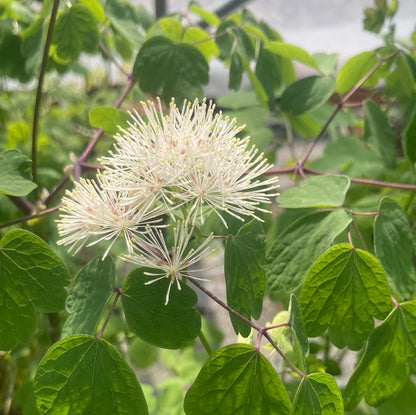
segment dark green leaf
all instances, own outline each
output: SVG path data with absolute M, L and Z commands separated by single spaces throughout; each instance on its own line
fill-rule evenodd
M 33 234 L 23 230 L 12 230 L 3 237 L 0 242 L 0 350 L 11 349 L 19 341 L 27 341 L 32 334 L 36 323 L 36 313 L 35 306 L 46 312 L 55 312 L 63 309 L 66 295 L 64 286 L 69 284 L 69 273 L 65 266 L 44 241 Z
M 75 4 L 65 10 L 57 19 L 54 31 L 53 43 L 55 46 L 55 57 L 61 62 L 71 62 L 76 60 L 82 51 L 90 52 L 94 52 L 98 45 L 98 28 L 96 19 L 94 15 L 88 7 L 82 4 Z
M 411 299 L 416 290 L 416 272 L 412 261 L 413 255 L 413 238 L 407 215 L 402 207 L 394 200 L 387 198 L 383 198 L 379 207 L 379 213 L 375 220 L 374 229 L 374 243 L 375 253 L 386 273 L 388 280 L 393 292 L 398 294 L 402 300 Z
M 77 334 L 93 334 L 107 300 L 114 291 L 115 267 L 111 258 L 107 257 L 103 260 L 98 256 L 82 268 L 76 278 L 73 284 L 66 300 L 66 309 L 70 314 L 64 325 L 62 333 L 62 338 Z
M 338 387 L 333 377 L 325 373 L 313 373 L 304 378 L 301 382 L 296 393 L 292 408 L 291 415 L 342 415 L 344 414 L 342 397 Z
M 293 293 L 290 297 L 290 301 L 288 310 L 289 314 L 289 322 L 291 327 L 293 339 L 295 345 L 302 353 L 305 358 L 309 352 L 309 347 L 307 335 L 303 319 L 296 296 Z
M 338 72 L 336 80 L 336 91 L 340 93 L 345 93 L 361 80 L 367 73 L 378 61 L 375 51 L 367 51 L 354 56 L 345 62 L 341 67 Z M 373 75 L 363 85 L 368 87 L 373 86 L 377 83 L 377 77 Z
M 364 104 L 364 140 L 375 148 L 380 155 L 386 168 L 394 168 L 396 163 L 395 144 L 395 140 L 393 131 L 388 122 L 386 115 L 381 110 L 375 102 L 371 100 L 367 100 Z
M 345 176 L 329 175 L 324 176 L 313 176 L 301 182 L 299 187 L 290 188 L 282 193 L 277 199 L 280 206 L 284 208 L 296 208 L 319 207 L 338 207 L 343 205 L 346 193 L 350 185 L 349 178 Z
M 364 27 L 365 30 L 370 31 L 375 33 L 379 33 L 384 24 L 385 19 L 385 15 L 382 10 L 378 9 L 370 8 L 366 8 L 364 11 L 365 16 L 363 21 Z
M 129 345 L 128 352 L 130 361 L 138 368 L 146 368 L 150 366 L 156 362 L 158 357 L 158 349 L 154 346 L 150 344 L 145 342 L 138 337 L 134 337 Z
M 225 347 L 213 354 L 201 370 L 195 382 L 188 391 L 185 398 L 184 407 L 187 415 L 210 415 L 214 414 L 223 415 L 241 415 L 245 414 L 256 415 L 282 415 L 289 414 L 290 408 L 290 402 L 285 389 L 277 373 L 268 360 L 251 346 L 242 344 L 237 344 Z
M 364 353 L 358 365 L 349 380 L 344 393 L 345 410 L 350 410 L 356 407 L 363 397 L 368 404 L 375 406 L 392 397 L 404 387 L 409 377 L 409 364 L 416 365 L 416 301 L 404 303 L 396 307 L 385 320 L 371 333 Z
M 315 337 L 322 334 L 329 325 L 329 337 L 337 347 L 342 348 L 346 346 L 354 350 L 359 350 L 374 327 L 373 317 L 380 319 L 385 318 L 391 308 L 391 303 L 389 289 L 383 268 L 372 255 L 364 251 L 354 248 L 348 244 L 340 244 L 331 248 L 318 258 L 310 270 L 301 291 L 300 304 L 307 332 L 310 337 Z
M 28 194 L 38 186 L 32 181 L 31 168 L 32 163 L 29 158 L 18 150 L 13 149 L 1 152 L 0 155 L 0 193 L 3 193 L 14 196 L 24 196 Z
M 17 79 L 21 82 L 28 82 L 31 78 L 31 74 L 26 71 L 26 59 L 22 51 L 22 38 L 12 33 L 7 33 L 6 35 L 2 36 L 0 44 L 0 75 L 4 75 L 13 79 Z
M 415 102 L 411 111 L 403 127 L 402 134 L 402 145 L 404 152 L 406 156 L 412 163 L 416 163 L 416 102 Z
M 317 258 L 330 247 L 333 240 L 339 234 L 348 226 L 351 221 L 351 217 L 345 210 L 339 209 L 332 212 L 325 211 L 313 213 L 302 217 L 289 226 L 279 235 L 278 235 L 266 257 L 266 263 L 265 267 L 267 284 L 271 291 L 275 293 L 291 293 L 299 289 L 309 269 Z
M 43 50 L 44 34 L 44 30 L 45 18 L 39 18 L 32 23 L 22 34 L 22 52 L 26 59 L 25 67 L 28 73 L 36 73 L 39 69 L 41 63 Z
M 181 282 L 181 290 L 176 290 L 176 283 L 171 289 L 169 302 L 165 306 L 165 298 L 170 280 L 166 279 L 147 285 L 145 283 L 153 278 L 145 275 L 139 268 L 128 275 L 123 284 L 122 306 L 129 327 L 135 334 L 144 340 L 159 347 L 174 349 L 182 347 L 194 339 L 201 331 L 201 317 L 197 310 L 193 308 L 197 302 L 197 297 L 194 291 L 188 287 L 185 283 Z
M 264 271 L 262 267 L 264 261 L 265 251 L 265 237 L 262 224 L 258 220 L 253 220 L 241 227 L 237 235 L 228 237 L 225 246 L 224 268 L 227 294 L 227 301 L 228 305 L 248 319 L 258 319 L 261 315 L 265 286 L 265 278 Z M 246 337 L 250 334 L 251 328 L 245 323 L 230 313 L 231 319 L 235 332 Z
M 386 77 L 386 81 L 385 90 L 387 94 L 393 97 L 403 98 L 407 99 L 411 98 L 413 93 L 413 89 L 408 86 L 414 84 L 415 80 L 412 71 L 412 61 L 414 66 L 413 58 L 410 58 L 410 63 L 408 58 L 404 53 L 400 53 L 393 58 L 394 66 L 394 70 L 388 73 Z
M 127 114 L 117 109 L 111 107 L 101 106 L 102 107 L 97 107 L 91 110 L 89 114 L 89 121 L 91 126 L 98 128 L 102 128 L 106 134 L 112 137 L 120 132 L 119 127 L 120 126 L 126 129 L 129 118 Z
M 33 381 L 28 378 L 21 383 L 15 391 L 13 398 L 13 404 L 21 409 L 22 415 L 39 415 L 36 404 L 36 398 L 34 392 Z
M 315 60 L 308 52 L 301 48 L 297 46 L 279 41 L 273 41 L 265 44 L 265 48 L 273 53 L 282 57 L 287 58 L 291 60 L 295 60 L 302 63 L 315 69 L 319 69 L 319 68 Z
M 233 53 L 231 57 L 231 61 L 229 79 L 228 85 L 229 89 L 237 90 L 240 88 L 242 79 L 243 69 L 241 61 L 240 56 L 237 52 Z
M 331 76 L 311 76 L 299 80 L 290 85 L 284 92 L 281 98 L 281 110 L 295 116 L 301 115 L 318 107 L 328 101 L 328 100 L 335 91 L 335 79 Z
M 83 335 L 70 337 L 60 341 L 50 348 L 40 363 L 36 373 L 34 384 L 38 408 L 41 415 L 64 414 L 84 414 L 93 415 L 112 414 L 116 415 L 135 414 L 148 414 L 147 404 L 140 386 L 134 373 L 123 358 L 109 343 L 104 340 Z

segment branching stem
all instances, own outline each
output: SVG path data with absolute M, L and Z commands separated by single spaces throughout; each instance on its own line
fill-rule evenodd
M 106 318 L 100 330 L 96 336 L 96 340 L 101 338 L 106 327 L 107 326 L 112 314 L 114 311 L 117 303 L 122 294 L 122 292 L 121 288 L 115 288 L 115 290 L 114 290 L 116 294 L 112 304 L 109 310 Z

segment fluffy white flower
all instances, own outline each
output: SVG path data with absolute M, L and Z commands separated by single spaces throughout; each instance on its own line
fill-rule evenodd
M 75 183 L 75 187 L 72 191 L 68 191 L 62 201 L 63 205 L 61 209 L 60 219 L 57 220 L 59 233 L 61 237 L 57 244 L 69 245 L 69 251 L 78 252 L 84 245 L 91 246 L 104 240 L 111 241 L 103 257 L 105 257 L 119 236 L 124 237 L 128 251 L 131 251 L 132 237 L 142 232 L 147 224 L 158 225 L 162 212 L 160 208 L 153 209 L 148 205 L 129 206 L 125 201 L 128 197 L 128 192 L 111 190 L 111 186 L 108 186 L 108 180 L 105 176 L 98 174 L 96 180 L 88 180 L 81 178 L 79 182 Z
M 186 274 L 188 267 L 206 257 L 213 251 L 208 246 L 214 236 L 207 237 L 201 245 L 195 249 L 188 247 L 190 241 L 193 233 L 193 227 L 189 228 L 188 221 L 182 221 L 177 223 L 173 230 L 173 246 L 171 250 L 168 249 L 165 239 L 161 230 L 148 226 L 147 232 L 139 239 L 133 242 L 133 252 L 128 255 L 122 256 L 125 260 L 145 268 L 149 268 L 155 270 L 155 272 L 145 272 L 146 275 L 155 276 L 155 278 L 146 283 L 150 284 L 165 278 L 170 279 L 170 281 L 166 295 L 165 304 L 169 302 L 170 289 L 175 282 L 179 291 L 181 290 L 180 281 Z M 192 277 L 196 279 L 201 279 L 196 277 Z M 192 270 L 195 272 L 200 270 Z

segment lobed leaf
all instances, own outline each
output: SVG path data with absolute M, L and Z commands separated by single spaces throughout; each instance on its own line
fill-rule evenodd
M 62 338 L 78 334 L 86 334 L 93 335 L 105 305 L 111 295 L 114 291 L 115 277 L 115 265 L 111 258 L 107 256 L 103 261 L 100 257 L 96 257 L 81 269 L 76 278 L 66 299 L 66 309 L 70 314 L 65 322 L 62 332 Z
M 253 415 L 282 415 L 289 414 L 290 408 L 290 401 L 280 377 L 267 359 L 251 346 L 243 344 L 235 344 L 223 348 L 214 353 L 202 368 L 194 383 L 188 391 L 185 397 L 184 407 L 186 415 L 227 415 L 231 414 L 238 415 L 248 414 Z
M 0 193 L 4 193 L 11 196 L 25 196 L 35 189 L 38 186 L 32 180 L 31 170 L 32 160 L 18 150 L 14 149 L 12 150 L 7 150 L 0 153 Z
M 315 337 L 321 335 L 329 325 L 329 336 L 334 345 L 340 348 L 347 346 L 353 350 L 359 350 L 374 327 L 373 317 L 380 319 L 385 318 L 391 308 L 390 292 L 383 268 L 371 254 L 355 248 L 348 244 L 340 244 L 331 248 L 318 258 L 310 270 L 302 288 L 300 299 L 300 305 L 309 337 Z
M 265 253 L 265 237 L 262 224 L 258 220 L 253 220 L 242 226 L 235 237 L 233 236 L 228 237 L 225 246 L 224 269 L 227 294 L 227 304 L 248 319 L 258 319 L 261 315 L 265 286 L 265 277 L 262 265 L 264 261 Z M 230 313 L 230 318 L 236 334 L 240 334 L 246 337 L 250 334 L 251 328 L 244 322 Z
M 126 128 L 129 117 L 126 113 L 115 108 L 105 106 L 101 106 L 93 109 L 89 112 L 89 122 L 92 127 L 101 128 L 108 136 L 112 137 L 120 132 L 119 126 L 120 127 Z
M 99 415 L 111 413 L 115 415 L 136 414 L 148 414 L 147 404 L 140 386 L 134 373 L 123 358 L 107 341 L 84 335 L 65 338 L 50 348 L 38 366 L 35 377 L 34 386 L 38 409 L 41 415 L 80 414 Z
M 342 232 L 348 225 L 351 221 L 351 217 L 344 209 L 340 209 L 330 212 L 326 211 L 316 212 L 302 217 L 287 227 L 275 240 L 266 256 L 265 268 L 267 285 L 272 292 L 276 294 L 283 293 L 291 293 L 298 290 L 303 282 L 309 269 L 317 258 L 330 247 L 334 238 Z
M 333 377 L 325 373 L 312 373 L 302 380 L 299 386 L 294 399 L 292 410 L 290 415 L 308 415 L 312 414 L 329 415 L 343 415 L 344 413 L 343 402 L 341 393 Z
M 364 352 L 344 391 L 344 404 L 346 410 L 353 410 L 364 397 L 367 404 L 376 406 L 398 393 L 407 383 L 409 376 L 409 365 L 416 365 L 416 301 L 402 303 L 394 309 L 389 315 L 370 335 Z
M 33 333 L 36 322 L 36 307 L 46 312 L 55 312 L 63 309 L 66 296 L 65 286 L 69 284 L 70 280 L 67 268 L 43 240 L 28 231 L 20 230 L 11 230 L 0 241 L 0 350 L 10 350 L 20 341 L 27 341 Z
M 345 197 L 350 185 L 350 181 L 347 176 L 333 175 L 327 175 L 323 176 L 313 176 L 301 182 L 299 187 L 291 188 L 283 192 L 277 199 L 280 206 L 284 208 L 297 208 L 320 207 L 341 207 L 344 203 Z
M 123 285 L 122 305 L 126 320 L 131 330 L 140 338 L 156 346 L 171 349 L 176 349 L 182 347 L 199 335 L 201 328 L 201 317 L 199 313 L 194 307 L 197 302 L 197 294 L 182 281 L 180 291 L 176 288 L 176 284 L 171 288 L 169 303 L 165 305 L 166 294 L 170 280 L 166 279 L 147 285 L 145 283 L 154 277 L 144 275 L 143 269 L 136 269 L 126 278 Z
M 416 291 L 416 272 L 412 261 L 413 257 L 413 237 L 407 216 L 403 208 L 395 201 L 389 198 L 383 198 L 380 203 L 378 215 L 375 220 L 374 227 L 374 244 L 375 254 L 386 272 L 387 278 L 393 292 L 398 294 L 402 300 L 411 299 Z

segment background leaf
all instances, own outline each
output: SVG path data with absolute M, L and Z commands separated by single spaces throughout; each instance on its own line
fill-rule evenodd
M 117 109 L 110 107 L 101 106 L 93 109 L 89 112 L 89 122 L 92 127 L 102 128 L 107 135 L 111 137 L 115 135 L 120 132 L 119 126 L 124 128 L 128 127 L 127 123 L 130 118 L 126 113 Z
M 412 261 L 413 257 L 413 237 L 407 216 L 403 208 L 394 200 L 387 198 L 383 198 L 379 207 L 379 213 L 375 220 L 374 227 L 374 244 L 375 254 L 386 272 L 387 278 L 391 287 L 393 292 L 398 294 L 401 300 L 411 299 L 416 291 L 416 272 Z
M 34 385 L 38 409 L 41 415 L 58 414 L 79 414 L 100 415 L 108 413 L 115 414 L 148 414 L 147 406 L 143 393 L 134 373 L 122 357 L 109 343 L 104 340 L 83 335 L 70 337 L 60 341 L 51 347 L 38 366 L 35 378 Z
M 289 414 L 290 408 L 290 402 L 279 376 L 268 360 L 251 346 L 242 344 L 237 344 L 225 347 L 214 353 L 203 367 L 194 383 L 188 391 L 185 398 L 184 407 L 187 415 L 210 415 L 214 414 L 223 415 L 235 414 L 268 415 L 282 415 Z
M 281 293 L 292 293 L 299 289 L 309 269 L 317 258 L 330 247 L 333 239 L 345 229 L 351 221 L 350 215 L 344 209 L 339 209 L 332 212 L 325 211 L 313 213 L 302 217 L 288 227 L 280 234 L 276 238 L 266 256 L 266 261 L 265 265 L 267 285 L 272 292 L 276 294 Z
M 272 41 L 265 44 L 265 48 L 273 53 L 282 57 L 287 58 L 291 60 L 295 60 L 306 65 L 319 70 L 319 68 L 314 58 L 306 51 L 300 47 L 290 44 L 279 41 Z
M 325 207 L 339 207 L 343 205 L 346 193 L 350 185 L 349 178 L 345 176 L 329 175 L 324 176 L 312 176 L 301 182 L 299 187 L 294 187 L 284 191 L 277 199 L 280 207 L 287 208 Z
M 0 240 L 0 350 L 9 350 L 19 341 L 27 341 L 33 333 L 36 321 L 36 313 L 35 306 L 46 312 L 55 312 L 63 309 L 66 296 L 64 286 L 68 285 L 70 280 L 67 268 L 43 240 L 28 231 L 20 230 L 11 230 Z
M 390 293 L 384 271 L 376 259 L 370 253 L 354 248 L 348 244 L 340 244 L 331 248 L 318 258 L 310 270 L 302 288 L 300 299 L 300 305 L 309 337 L 315 337 L 322 334 L 329 325 L 329 335 L 333 344 L 340 348 L 347 346 L 353 350 L 359 350 L 374 327 L 373 317 L 380 319 L 385 318 L 391 308 Z
M 409 374 L 409 364 L 416 365 L 416 302 L 412 301 L 401 304 L 393 310 L 387 318 L 370 334 L 365 351 L 349 381 L 344 392 L 344 402 L 346 410 L 351 410 L 356 407 L 363 397 L 368 404 L 376 406 L 398 393 L 404 386 L 408 380 Z
M 283 92 L 281 99 L 281 110 L 292 115 L 297 116 L 312 110 L 327 102 L 335 90 L 335 79 L 331 76 L 310 76 L 294 82 Z
M 256 220 L 253 220 L 242 226 L 235 237 L 233 236 L 228 237 L 225 246 L 224 269 L 227 294 L 227 304 L 248 319 L 258 319 L 261 315 L 265 286 L 265 277 L 262 265 L 264 261 L 265 251 L 265 237 L 262 224 Z M 245 323 L 230 313 L 230 318 L 236 333 L 247 337 L 250 333 L 251 328 Z
M 115 278 L 115 267 L 111 258 L 107 256 L 103 261 L 100 256 L 91 261 L 81 269 L 72 285 L 71 289 L 66 299 L 66 309 L 70 314 L 65 322 L 62 333 L 62 338 L 77 334 L 86 334 L 93 335 L 96 326 L 106 303 L 110 296 L 114 292 Z
M 2 151 L 0 154 L 0 193 L 4 193 L 13 196 L 24 196 L 28 194 L 38 186 L 32 181 L 31 168 L 32 162 L 29 158 L 18 150 L 13 150 Z
M 122 306 L 128 324 L 131 330 L 142 339 L 159 347 L 174 349 L 182 347 L 197 337 L 201 329 L 201 318 L 199 313 L 194 307 L 197 302 L 197 297 L 194 291 L 181 281 L 181 291 L 177 290 L 175 285 L 171 288 L 169 303 L 165 305 L 166 294 L 170 280 L 166 279 L 148 285 L 144 284 L 153 277 L 144 275 L 143 270 L 138 269 L 129 274 L 123 284 Z
M 342 395 L 333 377 L 325 373 L 313 373 L 304 378 L 301 382 L 296 393 L 292 408 L 291 415 L 308 415 L 312 414 L 329 415 L 344 415 Z

